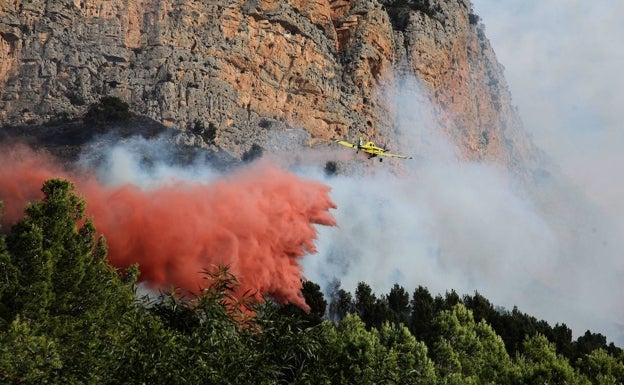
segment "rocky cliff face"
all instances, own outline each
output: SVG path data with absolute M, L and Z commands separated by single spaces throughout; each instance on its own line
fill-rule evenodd
M 33 125 L 60 118 L 79 117 L 103 95 L 113 95 L 129 103 L 132 110 L 185 132 L 195 125 L 217 128 L 215 138 L 188 134 L 189 141 L 202 146 L 217 145 L 237 155 L 272 131 L 300 127 L 310 133 L 310 143 L 363 135 L 375 138 L 392 131 L 391 109 L 377 91 L 378 86 L 396 81 L 394 68 L 415 74 L 425 84 L 434 114 L 445 132 L 459 144 L 466 159 L 494 159 L 510 165 L 525 163 L 535 154 L 513 110 L 503 73 L 471 7 L 469 0 L 314 0 L 230 0 L 11 0 L 0 3 L 0 125 Z

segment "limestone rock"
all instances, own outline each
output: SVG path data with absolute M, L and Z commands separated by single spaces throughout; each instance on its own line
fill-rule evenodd
M 381 132 L 391 132 L 393 123 L 384 100 L 377 91 L 379 84 L 394 82 L 391 69 L 400 67 L 421 79 L 427 87 L 434 114 L 446 133 L 459 144 L 465 159 L 493 159 L 510 165 L 526 163 L 536 156 L 513 108 L 500 65 L 468 0 L 415 0 L 403 2 L 376 0 L 226 0 L 139 0 L 130 2 L 123 0 L 14 0 L 0 4 L 0 125 L 34 125 L 63 117 L 79 117 L 104 94 L 118 97 L 130 104 L 132 110 L 182 132 L 197 122 L 217 128 L 214 144 L 239 156 L 254 143 L 267 139 L 269 131 L 302 128 L 309 133 L 310 144 L 361 135 L 379 139 Z M 183 141 L 199 145 L 209 145 L 186 134 Z

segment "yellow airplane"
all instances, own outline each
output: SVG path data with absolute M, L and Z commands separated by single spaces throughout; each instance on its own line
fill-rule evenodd
M 398 158 L 405 159 L 414 159 L 410 156 L 388 153 L 387 150 L 374 144 L 372 141 L 364 142 L 361 136 L 356 145 L 349 142 L 341 140 L 335 140 L 335 142 L 341 145 L 346 147 L 355 148 L 357 152 L 361 151 L 367 154 L 369 159 L 378 156 L 385 156 Z M 380 158 L 379 160 L 380 162 L 384 159 Z

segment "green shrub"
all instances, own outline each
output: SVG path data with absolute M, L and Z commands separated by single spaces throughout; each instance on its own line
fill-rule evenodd
M 90 106 L 84 117 L 85 123 L 92 123 L 96 124 L 102 122 L 116 122 L 127 121 L 131 116 L 129 109 L 129 105 L 125 102 L 118 98 L 113 96 L 103 96 L 98 103 L 95 103 Z
M 338 166 L 336 162 L 337 161 L 327 161 L 325 165 L 324 170 L 326 175 L 333 175 L 337 174 L 338 170 Z
M 251 146 L 251 148 L 242 154 L 242 161 L 248 163 L 253 161 L 261 157 L 262 157 L 264 150 L 261 146 L 255 143 Z

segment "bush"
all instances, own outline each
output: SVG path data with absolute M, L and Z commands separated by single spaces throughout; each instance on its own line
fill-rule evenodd
M 251 148 L 242 154 L 242 161 L 248 163 L 253 161 L 261 157 L 262 157 L 264 150 L 261 146 L 255 143 L 251 146 Z
M 100 99 L 100 101 L 91 105 L 84 117 L 85 124 L 86 123 L 115 122 L 126 121 L 131 117 L 128 104 L 117 97 L 109 96 L 105 96 Z
M 199 119 L 195 119 L 193 123 L 188 123 L 188 127 L 191 132 L 196 135 L 203 135 L 205 131 L 205 127 L 204 123 L 200 120 Z
M 338 166 L 336 162 L 334 161 L 327 161 L 324 168 L 325 174 L 328 175 L 328 176 L 337 174 L 338 170 Z
M 209 124 L 207 128 L 204 123 L 200 119 L 195 119 L 193 123 L 188 123 L 188 128 L 193 134 L 201 136 L 205 139 L 207 143 L 215 144 L 217 130 L 216 126 L 211 122 Z

